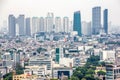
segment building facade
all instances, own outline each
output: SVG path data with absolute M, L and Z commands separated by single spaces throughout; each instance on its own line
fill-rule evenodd
M 80 11 L 76 11 L 75 13 L 74 11 L 74 18 L 73 27 L 73 31 L 77 31 L 78 32 L 78 36 L 82 36 L 81 29 L 81 16 Z
M 100 33 L 101 25 L 101 7 L 94 7 L 92 10 L 92 31 L 93 35 L 96 35 Z
M 108 33 L 108 9 L 105 9 L 104 12 L 104 17 L 103 21 L 105 21 L 103 23 L 104 31 L 107 35 Z

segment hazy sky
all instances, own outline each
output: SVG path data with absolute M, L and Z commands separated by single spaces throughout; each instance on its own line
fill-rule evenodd
M 7 20 L 9 14 L 13 14 L 17 17 L 20 14 L 25 14 L 27 18 L 28 17 L 36 16 L 38 17 L 42 16 L 45 17 L 48 11 L 49 12 L 53 12 L 55 16 L 62 16 L 60 17 L 66 16 L 70 17 L 72 20 L 73 16 L 73 12 L 76 11 L 80 10 L 81 12 L 82 17 L 82 21 L 90 21 L 92 16 L 91 15 L 92 11 L 92 7 L 99 6 L 100 6 L 102 7 L 102 11 L 106 8 L 110 9 L 109 10 L 109 21 L 113 21 L 111 22 L 116 25 L 120 25 L 120 0 L 0 0 L 0 26 L 4 25 L 3 24 L 3 21 L 6 20 Z M 103 12 L 102 13 L 103 15 Z

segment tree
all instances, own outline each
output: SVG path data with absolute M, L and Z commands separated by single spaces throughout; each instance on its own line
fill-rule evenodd
M 89 74 L 94 74 L 95 73 L 93 69 L 92 71 L 91 67 L 90 69 L 88 69 L 86 73 Z
M 23 71 L 24 69 L 21 65 L 17 63 L 16 66 L 15 71 L 16 69 L 16 74 L 23 74 L 25 72 Z
M 95 80 L 93 75 L 91 74 L 86 74 L 85 77 L 86 80 Z
M 98 66 L 99 65 L 100 57 L 101 56 L 92 56 L 94 55 L 90 56 L 90 58 L 88 58 L 87 63 L 88 63 L 94 66 Z
M 3 76 L 3 80 L 12 80 L 12 75 L 13 75 L 11 71 L 10 73 L 8 73 Z
M 100 65 L 99 64 L 100 57 L 98 56 L 92 56 L 94 55 L 90 56 L 90 59 L 89 57 L 86 63 L 83 67 L 77 67 L 73 73 L 73 80 L 75 80 L 74 77 L 76 77 L 80 80 L 98 80 L 98 79 L 94 77 L 96 66 Z M 71 79 L 72 79 L 72 78 L 71 77 Z
M 42 51 L 48 51 L 45 49 L 40 47 L 40 48 L 37 49 L 37 52 L 40 53 Z
M 49 79 L 52 80 L 59 80 L 57 79 Z
M 101 75 L 105 75 L 107 73 L 105 72 L 101 70 L 96 73 L 100 76 Z
M 105 66 L 105 62 L 103 61 L 101 62 L 100 63 L 101 66 Z
M 83 75 L 84 76 L 80 70 L 78 71 L 76 71 L 72 74 L 75 76 L 79 78 L 80 79 L 82 79 Z
M 80 79 L 83 80 L 87 80 L 84 78 Z
M 79 78 L 74 76 L 73 76 L 72 75 L 71 80 L 79 80 Z

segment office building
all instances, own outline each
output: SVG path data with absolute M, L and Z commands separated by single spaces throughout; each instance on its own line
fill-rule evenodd
M 115 60 L 115 51 L 113 50 L 103 50 L 101 54 L 100 55 L 100 59 L 104 61 L 110 62 L 114 62 Z
M 55 55 L 56 53 L 56 58 L 55 60 L 58 64 L 60 62 L 60 58 L 63 58 L 64 56 L 63 49 L 61 45 L 60 46 L 59 48 L 56 48 Z
M 108 33 L 108 9 L 105 9 L 104 11 L 104 15 L 103 19 L 104 17 L 103 24 L 104 31 L 107 35 Z
M 60 66 L 62 67 L 54 67 L 53 70 L 53 78 L 56 78 L 61 80 L 63 76 L 67 76 L 68 78 L 72 78 L 71 77 L 73 73 L 73 70 L 69 67 L 64 67 Z
M 19 15 L 19 17 L 17 19 L 17 23 L 19 27 L 19 34 L 20 36 L 23 35 L 21 36 L 25 35 L 25 18 L 24 20 L 25 16 L 23 15 Z
M 45 32 L 44 23 L 44 18 L 42 17 L 40 17 L 39 28 L 40 26 L 40 32 Z
M 26 18 L 26 30 L 25 28 L 26 32 L 26 36 L 31 36 L 31 19 L 30 18 Z
M 81 16 L 80 11 L 76 11 L 78 12 L 74 12 L 74 18 L 73 27 L 73 31 L 77 31 L 78 32 L 78 36 L 82 36 L 81 29 Z
M 54 16 L 53 13 L 48 13 L 46 18 L 45 19 L 45 31 L 50 33 L 51 32 L 53 31 L 54 20 Z
M 55 60 L 58 64 L 60 60 L 60 49 L 58 48 L 56 48 L 56 58 Z
M 8 25 L 9 29 L 9 36 L 11 37 L 15 37 L 16 35 L 16 20 L 14 16 L 15 15 L 9 15 L 8 22 L 9 27 Z
M 32 75 L 43 76 L 47 75 L 47 71 L 46 67 L 48 67 L 44 65 L 40 66 L 34 66 L 36 65 L 32 66 L 26 66 L 24 72 L 24 74 L 28 74 Z
M 51 70 L 52 67 L 50 66 L 52 66 L 51 63 L 52 62 L 51 59 L 44 57 L 31 57 L 29 61 L 29 66 L 34 66 L 35 65 L 39 66 L 46 65 L 47 66 L 47 70 Z
M 105 80 L 120 80 L 120 66 L 118 65 L 110 64 L 106 64 L 106 76 Z
M 15 53 L 13 54 L 14 66 L 16 66 L 16 64 L 20 64 L 20 53 Z
M 21 14 L 21 16 L 20 14 L 18 18 L 13 17 L 15 16 L 13 15 L 9 15 L 9 20 L 8 18 L 9 22 L 8 20 L 9 26 L 9 36 L 11 37 L 15 37 L 16 35 L 21 36 L 25 35 L 26 32 L 25 27 L 25 16 Z
M 101 7 L 94 7 L 92 10 L 92 31 L 93 35 L 96 35 L 100 33 L 101 25 Z
M 67 33 L 71 32 L 70 31 L 69 22 L 69 18 L 68 17 L 64 17 L 63 20 L 63 31 Z
M 32 21 L 31 34 L 33 35 L 38 32 L 40 31 L 39 26 L 39 18 L 38 17 L 34 17 L 33 16 Z
M 83 21 L 82 24 L 82 34 L 85 35 L 87 34 L 87 22 Z
M 3 59 L 2 66 L 6 67 L 11 66 L 12 68 L 13 64 L 13 61 L 11 60 L 12 58 L 10 53 L 4 53 L 3 55 Z
M 56 17 L 55 20 L 55 31 L 56 33 L 61 32 L 62 32 L 63 28 L 62 30 L 61 22 L 61 18 L 60 17 Z
M 90 36 L 92 33 L 91 22 L 87 22 L 83 21 L 82 24 L 82 34 L 88 36 Z
M 74 31 L 73 30 L 73 21 L 70 21 L 69 24 L 70 32 Z

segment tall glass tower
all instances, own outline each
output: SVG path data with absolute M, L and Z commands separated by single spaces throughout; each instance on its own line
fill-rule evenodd
M 101 25 L 101 7 L 94 7 L 92 10 L 92 32 L 95 36 L 96 35 L 100 33 Z
M 107 35 L 108 33 L 108 9 L 105 9 L 104 12 L 103 18 L 104 16 L 103 20 L 104 18 L 103 22 L 104 20 L 103 24 L 104 30 Z
M 9 31 L 9 36 L 11 37 L 15 37 L 16 35 L 16 17 L 15 19 L 14 15 L 9 15 L 8 19 Z
M 26 29 L 26 34 L 27 36 L 31 36 L 31 19 L 30 18 L 26 18 L 26 22 L 25 20 L 26 24 L 26 28 L 25 31 Z
M 25 35 L 25 18 L 24 20 L 25 16 L 23 15 L 19 15 L 19 17 L 17 19 L 17 23 L 19 26 L 19 35 Z
M 77 31 L 78 32 L 78 36 L 82 36 L 81 29 L 81 16 L 80 11 L 76 11 L 75 13 L 74 11 L 74 16 L 73 27 L 73 31 Z

